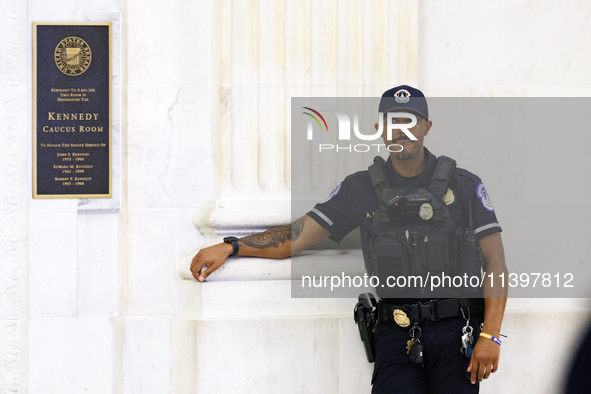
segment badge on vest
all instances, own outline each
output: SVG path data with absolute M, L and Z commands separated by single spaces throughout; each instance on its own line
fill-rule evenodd
M 427 203 L 423 203 L 420 207 L 419 212 L 419 216 L 424 220 L 428 220 L 432 218 L 433 214 L 433 208 L 431 204 Z
M 410 324 L 410 320 L 408 316 L 407 316 L 405 312 L 399 309 L 395 309 L 393 312 L 393 317 L 396 324 L 403 328 L 407 328 Z
M 494 207 L 490 198 L 482 182 L 481 182 L 477 185 L 476 192 L 477 196 L 481 201 L 484 208 L 491 212 L 495 211 L 494 210 Z
M 455 200 L 455 196 L 453 192 L 449 187 L 443 197 L 443 200 L 447 206 L 448 205 L 452 204 Z

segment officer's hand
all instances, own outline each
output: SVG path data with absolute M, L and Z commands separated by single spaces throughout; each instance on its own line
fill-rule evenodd
M 202 282 L 213 272 L 222 266 L 233 252 L 233 248 L 231 244 L 227 243 L 221 243 L 200 250 L 194 257 L 192 261 L 190 271 L 191 269 L 192 274 L 198 281 Z M 203 267 L 207 268 L 202 272 L 200 272 Z
M 492 372 L 496 372 L 498 368 L 498 364 L 500 355 L 500 346 L 491 340 L 481 337 L 480 336 L 473 350 L 469 366 L 466 372 L 471 372 L 471 383 L 474 384 L 488 378 Z

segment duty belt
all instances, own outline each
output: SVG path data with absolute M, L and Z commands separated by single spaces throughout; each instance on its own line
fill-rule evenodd
M 469 309 L 463 313 L 476 314 L 484 311 L 484 303 L 483 299 L 456 299 L 431 300 L 427 302 L 412 304 L 395 305 L 397 304 L 381 301 L 378 305 L 378 322 L 395 322 L 395 312 L 402 311 L 406 313 L 412 324 L 425 320 L 436 321 L 444 318 L 462 316 L 462 306 Z

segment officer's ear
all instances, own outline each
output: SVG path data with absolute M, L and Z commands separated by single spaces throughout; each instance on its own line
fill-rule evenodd
M 382 133 L 381 137 L 385 142 L 387 144 L 386 140 L 387 136 L 386 120 L 384 120 L 383 125 Z M 379 129 L 379 125 L 378 123 L 374 123 L 376 124 L 374 125 L 377 132 Z
M 383 121 L 383 125 L 384 129 L 383 130 L 387 129 L 386 128 L 387 120 L 387 116 L 384 116 Z M 377 132 L 379 129 L 379 124 L 377 123 L 376 122 L 374 126 L 376 130 Z
M 425 137 L 428 134 L 432 126 L 432 121 L 426 121 L 425 124 L 426 129 L 425 130 Z

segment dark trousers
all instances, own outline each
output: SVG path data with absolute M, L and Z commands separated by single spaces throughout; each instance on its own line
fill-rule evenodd
M 376 358 L 372 380 L 372 394 L 385 394 L 389 393 L 408 394 L 473 394 L 480 392 L 478 383 L 472 385 L 469 380 L 470 374 L 465 371 L 469 365 L 469 358 L 460 352 L 461 344 L 462 328 L 466 322 L 462 317 L 452 317 L 433 322 L 426 320 L 422 321 L 419 325 L 422 330 L 420 340 L 423 347 L 424 366 L 411 364 L 410 356 L 406 354 L 407 341 L 411 338 L 409 334 L 410 327 L 402 328 L 392 322 L 379 324 L 376 336 Z M 477 340 L 480 332 L 481 316 L 472 316 L 470 322 L 473 329 L 474 340 Z

